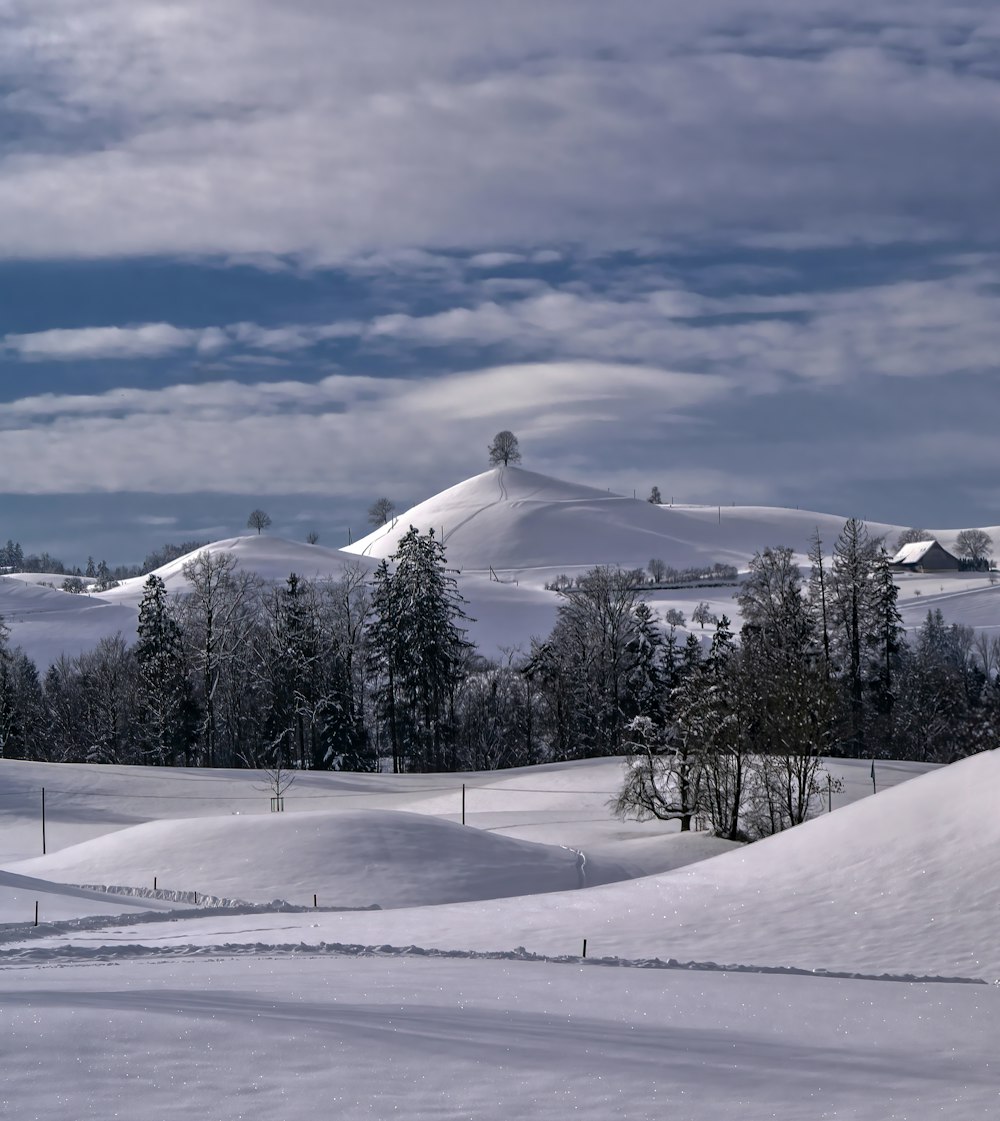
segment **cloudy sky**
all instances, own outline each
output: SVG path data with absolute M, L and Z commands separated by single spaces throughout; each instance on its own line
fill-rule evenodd
M 74 563 L 90 554 L 130 563 L 165 541 L 239 534 L 254 505 L 271 513 L 275 532 L 337 546 L 363 530 L 368 503 L 385 493 L 402 508 L 485 468 L 487 442 L 502 427 L 518 433 L 527 468 L 644 497 L 653 483 L 675 500 L 795 505 L 901 523 L 956 527 L 1000 523 L 997 363 L 1000 343 L 1000 9 L 990 0 L 666 1 L 236 0 L 0 0 L 0 535 Z

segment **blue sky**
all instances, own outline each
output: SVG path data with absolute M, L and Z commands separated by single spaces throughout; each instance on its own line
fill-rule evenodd
M 1000 523 L 997 372 L 1000 276 L 1000 13 L 994 4 L 872 0 L 669 3 L 334 3 L 316 0 L 98 0 L 6 0 L 0 37 L 0 537 L 77 562 L 90 554 L 130 563 L 165 541 L 243 533 L 250 508 L 265 507 L 280 534 L 338 545 L 362 531 L 370 500 L 385 493 L 402 508 L 485 468 L 488 439 L 501 427 L 518 433 L 527 468 L 643 496 L 653 484 L 677 500 L 795 505 L 907 524 L 954 527 Z

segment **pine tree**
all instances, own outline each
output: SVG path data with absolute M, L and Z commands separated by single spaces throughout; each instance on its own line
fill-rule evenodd
M 905 641 L 901 615 L 897 606 L 899 590 L 894 581 L 890 566 L 890 559 L 885 549 L 880 547 L 873 563 L 871 595 L 872 614 L 870 623 L 871 629 L 866 642 L 874 652 L 879 667 L 875 683 L 876 703 L 879 724 L 878 735 L 881 753 L 888 757 L 893 757 L 895 696 L 894 691 L 895 673 Z
M 470 648 L 461 625 L 466 617 L 454 575 L 447 568 L 444 548 L 432 530 L 423 535 L 411 525 L 391 558 L 393 569 L 383 563 L 376 572 L 372 602 L 374 614 L 370 640 L 373 661 L 380 678 L 381 709 L 389 722 L 395 769 L 439 769 L 452 764 L 455 690 L 461 678 L 465 654 Z
M 12 659 L 8 645 L 9 629 L 1 616 L 0 618 L 0 758 L 9 757 L 9 750 L 16 721 L 15 711 L 16 707 L 13 684 Z
M 626 711 L 629 716 L 648 716 L 657 727 L 662 729 L 666 722 L 666 704 L 673 665 L 667 665 L 665 640 L 655 616 L 647 603 L 642 601 L 635 605 L 633 613 L 634 631 L 629 648 L 631 658 L 626 685 L 627 691 Z
M 822 642 L 824 675 L 829 679 L 831 671 L 829 613 L 829 578 L 825 567 L 820 534 L 817 527 L 811 540 L 808 555 L 812 567 L 809 584 L 809 599 L 811 611 Z
M 865 755 L 864 671 L 867 640 L 872 631 L 872 616 L 873 576 L 876 554 L 880 543 L 870 537 L 864 522 L 851 517 L 846 523 L 835 545 L 831 573 L 832 614 L 850 706 L 850 724 L 849 735 L 854 755 Z
M 181 760 L 188 765 L 191 761 L 190 753 L 194 741 L 196 713 L 187 672 L 181 628 L 170 608 L 164 583 L 157 575 L 150 575 L 144 586 L 144 594 L 139 606 L 138 636 L 135 653 L 139 668 L 139 703 L 144 733 L 144 753 L 147 762 L 171 765 Z

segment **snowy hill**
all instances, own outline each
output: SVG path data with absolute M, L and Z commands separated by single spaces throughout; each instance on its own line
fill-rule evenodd
M 667 957 L 854 972 L 1000 978 L 1000 954 L 994 934 L 1000 891 L 993 869 L 1000 842 L 1000 820 L 994 811 L 1000 776 L 1000 752 L 987 752 L 857 801 L 776 837 L 668 872 L 569 892 L 538 894 L 547 876 L 556 876 L 564 888 L 574 862 L 548 858 L 531 866 L 544 846 L 490 850 L 490 833 L 385 811 L 339 814 L 303 814 L 162 821 L 14 865 L 9 870 L 25 875 L 88 883 L 150 881 L 153 863 L 173 868 L 171 887 L 236 890 L 244 876 L 253 896 L 309 896 L 314 878 L 325 876 L 318 864 L 320 853 L 333 862 L 325 884 L 335 902 L 338 874 L 368 880 L 363 903 L 379 892 L 401 909 L 389 912 L 322 913 L 313 941 L 424 946 L 446 950 L 504 951 L 520 946 L 541 954 L 569 953 L 586 936 L 593 954 L 627 958 Z M 472 878 L 454 880 L 455 899 L 480 875 L 487 897 L 500 881 L 513 898 L 433 907 L 407 906 L 424 892 L 438 893 L 465 859 Z M 241 941 L 240 920 L 220 917 L 191 936 L 207 943 Z M 287 916 L 259 917 L 250 936 L 257 943 L 287 922 Z M 580 820 L 572 847 L 588 854 L 592 827 Z M 348 848 L 342 861 L 328 845 L 337 835 Z M 288 842 L 283 855 L 274 853 L 281 834 Z M 348 843 L 350 831 L 371 834 Z M 506 879 L 494 879 L 505 861 Z M 424 886 L 405 888 L 415 876 Z M 605 835 L 603 861 L 611 856 Z
M 725 562 L 744 570 L 754 553 L 771 545 L 790 545 L 804 564 L 811 537 L 818 530 L 828 553 L 843 527 L 845 516 L 782 508 L 658 505 L 563 481 L 515 467 L 495 468 L 462 482 L 412 507 L 367 537 L 339 550 L 259 534 L 214 541 L 206 550 L 233 555 L 242 568 L 280 582 L 293 571 L 304 578 L 339 578 L 352 566 L 370 572 L 380 559 L 391 555 L 410 526 L 443 533 L 449 564 L 459 571 L 459 586 L 468 603 L 470 637 L 486 656 L 507 648 L 526 648 L 531 637 L 549 633 L 559 600 L 543 586 L 560 574 L 577 575 L 599 564 L 644 569 L 654 557 L 677 569 Z M 36 576 L 0 578 L 0 614 L 11 628 L 13 644 L 21 645 L 42 671 L 62 653 L 73 655 L 120 631 L 131 641 L 145 577 L 133 578 L 99 595 L 72 595 L 38 585 Z M 1000 628 L 1000 590 L 983 573 L 905 574 L 899 577 L 903 618 L 910 628 L 919 626 L 929 607 L 941 607 L 946 619 L 984 629 Z M 688 618 L 696 604 L 705 600 L 715 615 L 727 614 L 737 629 L 741 621 L 729 587 L 694 587 L 649 593 L 654 609 L 679 608 Z M 187 585 L 181 571 L 193 553 L 157 569 L 172 596 L 183 594 Z M 902 527 L 872 522 L 868 530 L 892 544 Z M 946 547 L 953 547 L 958 530 L 930 530 Z M 987 529 L 1000 543 L 1000 528 Z
M 348 567 L 371 571 L 376 563 L 365 558 L 353 557 L 341 550 L 256 534 L 220 540 L 176 559 L 155 570 L 155 574 L 163 580 L 169 594 L 174 595 L 182 594 L 189 588 L 182 569 L 200 554 L 228 554 L 234 557 L 240 568 L 257 574 L 264 580 L 282 582 L 293 572 L 305 579 L 340 579 Z M 108 602 L 123 603 L 138 607 L 148 575 L 124 581 L 101 595 Z
M 598 871 L 683 842 L 674 825 L 615 823 L 606 803 L 619 764 L 607 759 L 469 776 L 470 825 L 456 825 L 460 776 L 304 774 L 294 790 L 305 811 L 260 813 L 260 776 L 248 773 L 0 762 L 0 852 L 24 854 L 39 842 L 38 786 L 49 790 L 49 829 L 57 851 L 0 870 L 0 1023 L 10 1051 L 27 1058 L 4 1067 L 4 1094 L 36 1117 L 91 1116 L 201 1116 L 234 1119 L 265 1103 L 267 1115 L 305 1121 L 326 1096 L 347 1102 L 343 1116 L 512 1117 L 655 1118 L 669 1102 L 671 1115 L 691 1121 L 710 1114 L 795 1120 L 825 1114 L 867 1119 L 943 1116 L 955 1121 L 991 1116 L 997 1100 L 994 1041 L 1000 1028 L 996 987 L 971 982 L 1000 977 L 996 939 L 999 754 L 992 751 L 943 769 L 879 763 L 879 782 L 895 786 L 868 797 L 866 761 L 836 761 L 850 804 L 774 838 L 661 873 L 594 886 Z M 130 898 L 52 881 L 57 875 L 74 881 L 147 884 L 154 863 L 172 883 L 155 898 Z M 301 908 L 205 904 L 205 886 L 303 901 Z M 337 912 L 336 885 L 394 902 L 393 909 Z
M 71 594 L 12 575 L 0 578 L 0 616 L 11 630 L 11 645 L 20 645 L 42 672 L 63 654 L 72 657 L 95 646 L 101 639 L 121 632 L 131 639 L 135 633 L 137 614 L 135 608 L 127 603 L 114 603 L 102 597 Z
M 757 507 L 656 506 L 647 502 L 569 483 L 515 467 L 496 467 L 450 488 L 397 516 L 395 520 L 346 549 L 363 556 L 388 557 L 410 526 L 443 532 L 449 561 L 463 571 L 495 571 L 530 580 L 562 571 L 579 572 L 600 564 L 643 569 L 654 556 L 677 568 L 724 562 L 744 568 L 754 552 L 769 545 L 788 544 L 804 555 L 817 526 L 830 547 L 843 526 L 844 517 L 805 511 Z M 897 527 L 873 523 L 870 530 L 876 534 L 899 532 Z
M 63 883 L 151 887 L 155 874 L 158 886 L 253 902 L 268 902 L 277 898 L 305 906 L 316 895 L 326 907 L 405 907 L 566 890 L 581 886 L 581 857 L 569 848 L 534 843 L 476 830 L 425 815 L 370 809 L 337 813 L 324 811 L 161 821 L 140 825 L 12 866 L 13 872 Z M 624 869 L 607 862 L 589 862 L 586 882 L 597 883 L 627 878 Z

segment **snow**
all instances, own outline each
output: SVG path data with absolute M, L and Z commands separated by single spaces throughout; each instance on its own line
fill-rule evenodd
M 371 572 L 381 558 L 390 556 L 410 526 L 443 533 L 449 565 L 455 567 L 460 590 L 468 602 L 469 637 L 487 657 L 528 649 L 532 637 L 544 637 L 552 629 L 559 599 L 544 586 L 560 575 L 576 576 L 599 564 L 644 569 L 654 557 L 677 569 L 726 563 L 744 571 L 755 552 L 770 546 L 789 545 L 804 566 L 811 538 L 818 529 L 829 554 L 846 517 L 806 510 L 764 507 L 660 505 L 570 483 L 516 467 L 497 467 L 449 488 L 406 511 L 365 538 L 341 550 L 256 534 L 221 540 L 205 547 L 211 553 L 231 553 L 242 568 L 281 582 L 292 572 L 309 579 L 339 579 L 351 568 Z M 12 642 L 21 646 L 43 671 L 63 653 L 72 656 L 119 632 L 132 641 L 146 577 L 133 578 L 99 595 L 73 595 L 39 585 L 37 573 L 0 578 L 0 616 L 10 625 Z M 990 631 L 1000 629 L 1000 584 L 990 585 L 988 573 L 897 574 L 902 614 L 909 629 L 918 628 L 930 606 L 941 607 L 947 621 Z M 704 601 L 715 616 L 727 615 L 737 631 L 741 621 L 731 586 L 700 585 L 645 593 L 654 610 L 680 609 L 689 621 L 686 629 L 706 638 L 707 633 L 690 622 L 691 610 Z M 182 595 L 188 586 L 181 571 L 193 553 L 156 570 L 172 596 Z M 892 544 L 903 527 L 870 522 L 868 531 Z M 953 548 L 959 529 L 928 530 L 945 548 Z M 985 528 L 999 542 L 1000 527 Z
M 934 540 L 923 540 L 918 542 L 910 542 L 903 546 L 892 558 L 892 562 L 896 564 L 917 564 L 936 543 Z
M 676 833 L 676 823 L 617 823 L 606 808 L 621 765 L 609 759 L 470 775 L 303 774 L 288 792 L 285 814 L 270 814 L 259 774 L 0 762 L 0 1036 L 6 1044 L 0 1098 L 11 1115 L 45 1118 L 317 1117 L 508 1118 L 813 1117 L 969 1119 L 994 1116 L 1000 1103 L 994 1047 L 1000 1028 L 997 945 L 1000 753 L 988 752 L 945 768 L 878 762 L 874 797 L 868 760 L 829 761 L 830 772 L 843 783 L 831 814 L 747 848 Z M 40 786 L 46 787 L 48 854 L 40 855 Z M 375 902 L 381 910 L 334 911 Z M 467 824 L 460 825 L 463 781 Z
M 747 848 L 666 823 L 617 822 L 607 806 L 621 779 L 620 761 L 604 759 L 468 775 L 300 774 L 285 796 L 286 813 L 270 814 L 267 781 L 254 772 L 0 762 L 0 1099 L 5 1115 L 41 1118 L 387 1118 L 698 1118 L 986 1118 L 1000 1110 L 995 1044 L 1000 1029 L 1000 944 L 997 940 L 1000 756 L 995 750 L 947 767 L 878 761 L 874 797 L 868 760 L 828 760 L 834 812 Z M 829 550 L 844 523 L 841 516 L 757 507 L 657 506 L 513 468 L 490 470 L 432 498 L 345 551 L 254 535 L 209 545 L 269 579 L 334 577 L 389 555 L 410 524 L 442 531 L 484 653 L 517 646 L 550 629 L 558 600 L 543 583 L 602 563 L 643 568 L 653 556 L 676 568 L 725 562 L 744 568 L 755 550 L 786 543 L 803 556 L 817 526 Z M 0 578 L 0 613 L 39 668 L 120 631 L 132 637 L 143 577 L 99 595 L 67 595 L 32 576 Z M 916 629 L 930 609 L 988 632 L 1000 626 L 1000 590 L 982 573 L 899 574 L 905 625 Z M 690 611 L 702 600 L 740 625 L 730 587 L 653 591 L 652 606 Z M 182 558 L 158 570 L 173 596 L 185 591 Z M 930 532 L 949 549 L 958 530 Z M 870 526 L 892 542 L 901 526 Z

